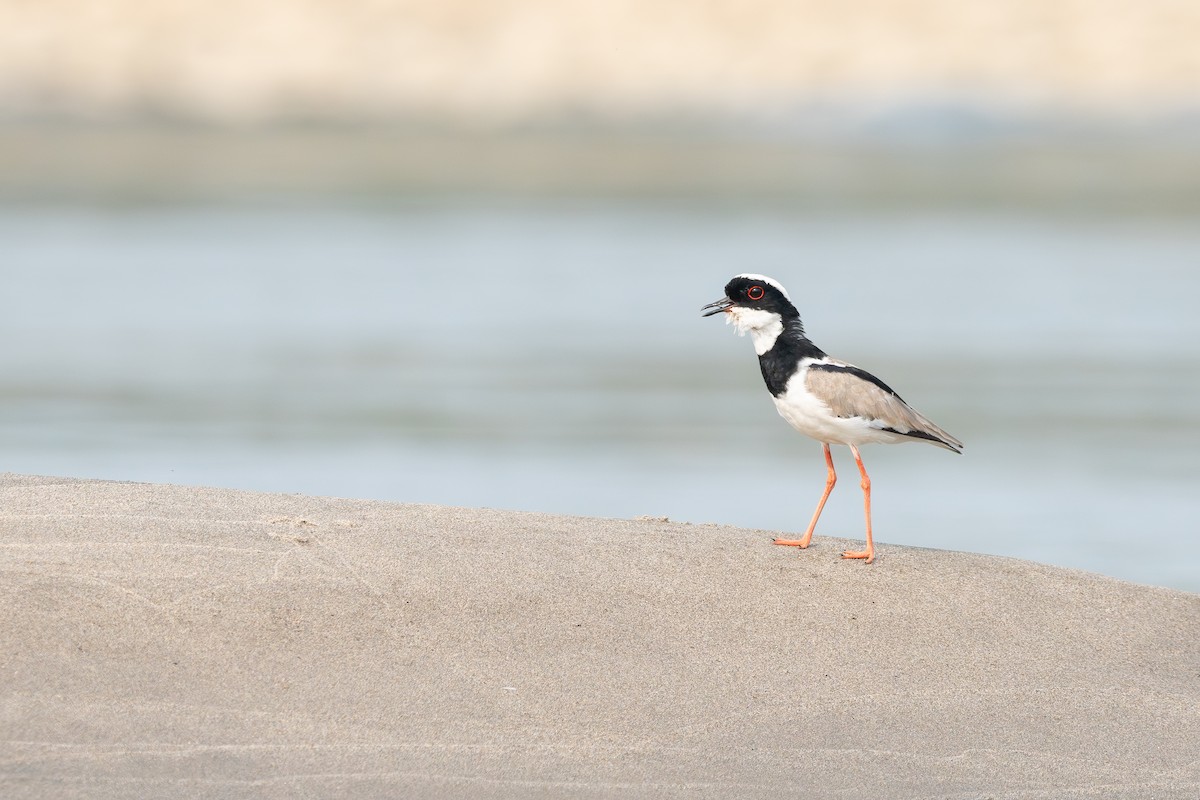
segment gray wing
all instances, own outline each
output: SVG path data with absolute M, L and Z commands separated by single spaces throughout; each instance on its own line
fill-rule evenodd
M 917 439 L 925 440 L 956 452 L 961 452 L 962 442 L 939 427 L 911 407 L 893 390 L 873 375 L 852 365 L 834 361 L 810 364 L 805 380 L 807 390 L 828 405 L 835 415 L 842 418 L 862 417 L 886 430 Z

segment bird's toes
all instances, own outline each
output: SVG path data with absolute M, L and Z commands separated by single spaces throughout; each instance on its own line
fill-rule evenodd
M 809 542 L 802 540 L 795 540 L 779 538 L 773 538 L 772 543 L 776 545 L 787 546 L 794 546 L 803 549 L 808 548 Z

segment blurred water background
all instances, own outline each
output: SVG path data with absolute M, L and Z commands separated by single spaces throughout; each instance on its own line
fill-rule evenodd
M 339 94 L 349 80 L 328 63 L 268 80 L 294 54 L 251 58 L 122 45 L 148 61 L 101 74 L 27 54 L 87 36 L 25 8 L 24 58 L 0 62 L 0 442 L 7 471 L 622 517 L 645 516 L 802 531 L 824 484 L 820 448 L 777 418 L 748 341 L 698 312 L 736 272 L 766 272 L 788 286 L 817 345 L 876 374 L 967 445 L 964 457 L 917 444 L 867 449 L 879 541 L 1010 555 L 1200 592 L 1198 449 L 1200 445 L 1200 103 L 1181 73 L 1195 61 L 1178 20 L 1163 16 L 1150 47 L 1117 46 L 1124 73 L 1081 45 L 1060 56 L 1078 68 L 978 78 L 974 60 L 1003 67 L 1004 30 L 984 46 L 904 70 L 865 58 L 854 37 L 821 46 L 854 66 L 830 81 L 761 64 L 733 87 L 715 79 L 724 58 L 755 50 L 754 38 L 696 54 L 646 30 L 609 72 L 572 69 L 563 48 L 470 48 L 497 30 L 529 32 L 530 3 L 449 5 L 475 26 L 436 32 L 458 48 L 436 64 L 486 60 L 457 84 L 450 68 L 417 70 L 406 52 L 366 48 L 366 58 L 410 77 Z M 861 536 L 861 501 L 852 459 L 835 449 L 841 476 L 817 534 Z M 1101 14 L 1082 20 L 1063 12 L 1025 21 L 1060 52 L 1064 31 L 1132 28 Z M 207 84 L 193 68 L 159 69 L 179 52 L 218 68 Z M 396 31 L 433 30 L 427 18 L 405 20 L 395 9 Z M 630 63 L 643 65 L 647 81 L 630 83 Z M 496 70 L 504 92 L 477 83 Z M 888 41 L 907 43 L 917 34 L 897 28 Z M 938 38 L 902 52 L 937 51 Z M 559 72 L 588 80 L 535 81 Z

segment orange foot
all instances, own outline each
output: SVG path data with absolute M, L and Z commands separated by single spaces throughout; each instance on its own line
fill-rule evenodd
M 810 542 L 810 537 L 794 540 L 777 538 L 773 539 L 773 544 L 785 546 L 794 546 L 803 549 L 808 547 Z
M 872 563 L 874 559 L 874 549 L 867 549 L 869 550 L 857 551 L 845 551 L 842 553 L 842 557 L 848 559 L 864 559 L 867 564 Z

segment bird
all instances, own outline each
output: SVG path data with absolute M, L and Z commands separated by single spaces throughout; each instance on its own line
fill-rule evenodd
M 843 551 L 842 557 L 872 563 L 875 557 L 871 518 L 871 483 L 858 447 L 870 443 L 924 442 L 961 454 L 964 444 L 914 409 L 883 381 L 861 368 L 830 357 L 807 337 L 798 311 L 785 288 L 776 280 L 761 274 L 745 273 L 734 276 L 725 287 L 725 297 L 701 308 L 703 318 L 722 313 L 741 335 L 750 333 L 763 378 L 779 414 L 795 429 L 821 443 L 828 472 L 825 487 L 807 530 L 800 539 L 773 539 L 774 544 L 807 549 L 824 507 L 837 481 L 830 445 L 848 445 L 860 472 L 866 524 L 864 549 Z

